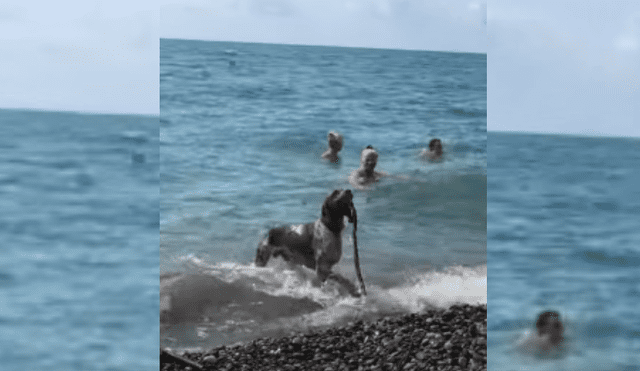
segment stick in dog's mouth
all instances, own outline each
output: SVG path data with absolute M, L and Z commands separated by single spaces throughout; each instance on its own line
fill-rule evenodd
M 348 215 L 348 219 L 349 223 L 355 224 L 357 221 L 357 216 L 355 207 L 352 201 L 349 206 L 350 210 L 350 215 Z

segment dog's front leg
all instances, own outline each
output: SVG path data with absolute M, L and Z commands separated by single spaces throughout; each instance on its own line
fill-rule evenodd
M 323 263 L 320 259 L 316 264 L 316 278 L 321 282 L 319 283 L 324 283 L 331 274 L 332 274 L 331 269 L 331 265 L 327 264 L 323 264 Z

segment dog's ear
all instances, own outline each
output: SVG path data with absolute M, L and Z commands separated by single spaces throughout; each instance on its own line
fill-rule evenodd
M 322 217 L 329 217 L 330 211 L 329 212 L 328 201 L 330 200 L 326 199 L 322 206 Z

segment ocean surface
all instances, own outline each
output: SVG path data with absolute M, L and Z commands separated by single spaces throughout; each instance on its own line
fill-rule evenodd
M 640 232 L 640 138 L 608 138 L 496 133 L 489 132 L 488 187 L 488 266 L 489 270 L 488 307 L 488 370 L 578 370 L 583 371 L 640 370 Z M 533 329 L 538 314 L 546 310 L 558 311 L 567 329 L 565 350 L 551 360 L 520 354 L 513 346 L 527 329 Z
M 0 114 L 0 255 L 0 362 L 5 370 L 158 370 L 158 227 L 159 187 L 158 118 L 145 116 L 101 115 L 1 109 Z
M 160 40 L 160 196 L 161 345 L 176 348 L 202 348 L 346 323 L 355 319 L 371 319 L 390 314 L 416 312 L 428 307 L 446 307 L 456 303 L 486 303 L 486 54 L 477 54 L 175 40 Z M 270 228 L 291 223 L 308 223 L 320 218 L 322 201 L 335 189 L 352 189 L 358 217 L 357 239 L 361 267 L 369 296 L 359 299 L 351 298 L 334 284 L 315 289 L 310 282 L 315 273 L 305 268 L 290 269 L 278 258 L 262 269 L 253 266 L 257 245 Z M 371 144 L 380 152 L 376 170 L 391 174 L 369 190 L 354 190 L 346 177 L 359 166 L 360 151 Z M 343 257 L 333 269 L 357 284 L 353 256 L 352 224 L 343 232 Z M 330 129 L 345 136 L 338 165 L 321 160 Z M 428 162 L 417 156 L 434 137 L 442 139 L 445 154 L 442 162 Z

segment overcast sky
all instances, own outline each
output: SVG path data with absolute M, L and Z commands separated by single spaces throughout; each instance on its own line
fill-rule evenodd
M 168 38 L 317 45 L 474 52 L 487 53 L 486 17 L 486 1 L 472 0 L 257 0 L 178 1 L 162 0 L 160 37 Z
M 488 130 L 546 132 L 584 135 L 629 136 L 640 137 L 640 1 L 559 1 L 549 0 L 521 1 L 499 0 L 488 3 L 488 33 L 489 37 L 488 58 Z
M 116 0 L 96 2 L 92 1 L 25 1 L 3 0 L 0 4 L 0 108 L 24 108 L 63 111 L 74 111 L 100 113 L 127 113 L 151 115 L 159 115 L 159 47 L 158 30 L 159 10 L 148 2 Z
M 4 0 L 0 8 L 0 107 L 103 112 L 158 114 L 159 37 L 236 41 L 475 52 L 488 54 L 488 130 L 497 130 L 564 133 L 590 135 L 640 136 L 640 1 L 515 1 L 419 0 L 196 0 L 174 1 L 164 0 L 64 1 L 54 2 Z

